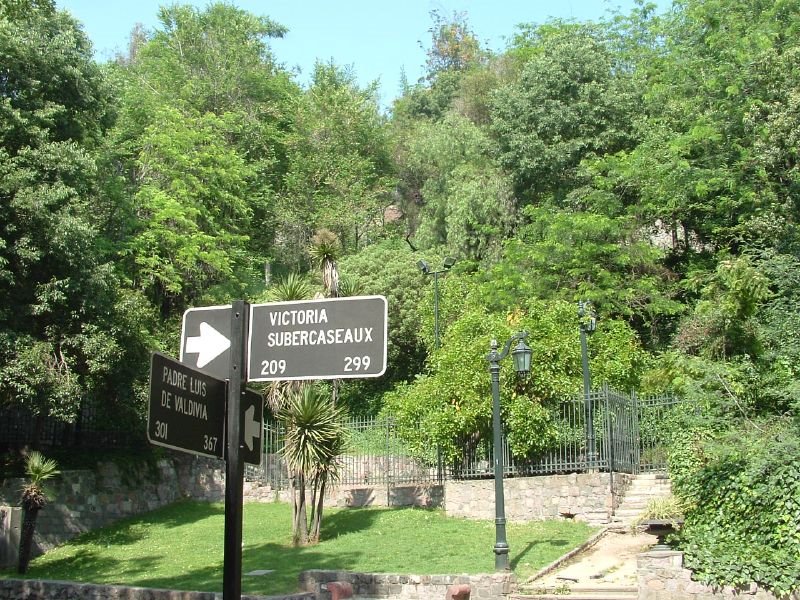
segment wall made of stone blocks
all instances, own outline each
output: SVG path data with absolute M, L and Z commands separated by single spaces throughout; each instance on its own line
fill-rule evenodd
M 109 585 L 83 584 L 71 582 L 9 579 L 0 581 L 0 600 L 17 600 L 23 598 L 27 600 L 109 600 L 113 599 L 138 600 L 222 600 L 222 593 L 171 590 Z M 241 600 L 315 600 L 311 594 L 303 593 L 281 596 L 264 596 L 242 595 Z
M 595 524 L 604 524 L 609 522 L 616 502 L 611 493 L 611 482 L 609 473 L 594 472 L 504 479 L 505 512 L 507 519 L 517 521 L 528 521 L 565 518 L 579 520 Z M 445 511 L 451 516 L 490 520 L 494 518 L 494 479 L 447 481 L 445 485 Z M 618 478 L 621 474 L 613 474 Z
M 412 575 L 363 573 L 336 571 L 320 571 L 316 570 L 303 572 L 300 577 L 300 586 L 302 590 L 312 593 L 320 600 L 330 600 L 330 594 L 324 590 L 327 584 L 336 581 L 346 582 L 352 585 L 354 598 L 376 598 L 396 600 L 441 600 L 446 597 L 447 590 L 451 585 L 465 584 L 470 586 L 470 599 L 475 600 L 498 600 L 506 598 L 516 590 L 516 579 L 512 573 L 499 573 L 480 575 Z
M 729 600 L 746 598 L 750 600 L 778 600 L 771 592 L 760 589 L 755 583 L 744 589 L 729 586 L 717 588 L 692 580 L 692 572 L 683 567 L 683 553 L 679 551 L 651 551 L 637 556 L 637 572 L 639 595 L 639 600 Z M 779 600 L 800 600 L 800 593 L 796 592 L 789 598 L 784 598 Z
M 202 500 L 219 501 L 224 500 L 224 462 L 186 454 L 172 453 L 169 457 L 158 461 L 154 469 L 145 465 L 122 467 L 113 462 L 98 463 L 95 470 L 63 470 L 59 476 L 48 482 L 49 502 L 38 515 L 35 532 L 33 554 L 36 556 L 80 534 L 109 524 L 122 518 L 141 514 L 189 497 Z M 0 505 L 19 506 L 20 492 L 24 479 L 6 479 L 0 485 Z
M 171 451 L 167 457 L 159 461 L 154 470 L 146 465 L 122 467 L 113 462 L 102 462 L 93 470 L 65 470 L 49 483 L 50 500 L 38 516 L 35 532 L 33 556 L 38 555 L 80 534 L 109 524 L 119 519 L 144 513 L 167 505 L 184 498 L 223 503 L 225 495 L 225 465 L 224 461 Z M 400 485 L 387 487 L 353 486 L 334 486 L 326 496 L 326 505 L 344 507 L 369 506 L 442 506 L 442 485 Z M 245 502 L 290 501 L 288 490 L 279 491 L 258 482 L 245 481 L 243 493 Z M 18 535 L 15 539 L 9 526 L 0 529 L 0 543 L 5 566 L 16 564 Z M 9 479 L 0 483 L 0 505 L 18 506 L 23 479 Z
M 397 507 L 414 506 L 428 508 L 441 508 L 443 504 L 444 489 L 441 484 L 404 484 L 402 485 L 380 486 L 362 485 L 358 486 L 336 485 L 326 491 L 324 502 L 325 507 L 351 508 L 372 506 Z M 260 492 L 258 484 L 246 484 L 244 493 L 245 501 L 278 501 L 287 503 L 291 502 L 290 490 L 273 490 L 269 488 Z M 306 499 L 311 500 L 310 493 Z

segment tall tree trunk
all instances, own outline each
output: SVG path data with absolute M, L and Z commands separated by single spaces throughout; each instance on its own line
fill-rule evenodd
M 308 530 L 306 504 L 306 494 L 305 475 L 298 472 L 296 476 L 298 483 L 293 494 L 293 545 L 306 545 L 308 542 Z
M 35 526 L 40 508 L 24 508 L 24 513 L 22 526 L 20 534 L 20 541 L 18 557 L 18 573 L 22 574 L 26 573 L 30 561 L 32 549 Z
M 326 482 L 327 478 L 323 478 L 319 486 L 318 495 L 316 498 L 316 506 L 312 508 L 312 512 L 310 541 L 317 544 L 320 540 L 321 534 L 321 526 L 324 504 L 324 496 L 326 488 Z

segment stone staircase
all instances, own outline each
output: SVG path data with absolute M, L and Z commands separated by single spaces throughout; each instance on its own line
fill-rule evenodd
M 626 491 L 622 501 L 616 510 L 611 520 L 610 527 L 615 528 L 628 528 L 636 517 L 640 515 L 651 499 L 670 496 L 671 492 L 671 482 L 664 472 L 640 473 L 634 478 Z
M 645 473 L 637 476 L 633 479 L 611 521 L 595 542 L 576 555 L 551 569 L 546 573 L 532 580 L 520 584 L 517 594 L 513 594 L 513 600 L 626 600 L 638 599 L 638 590 L 636 568 L 636 556 L 657 542 L 655 536 L 631 529 L 632 522 L 644 509 L 651 498 L 664 497 L 671 493 L 670 481 L 664 473 Z

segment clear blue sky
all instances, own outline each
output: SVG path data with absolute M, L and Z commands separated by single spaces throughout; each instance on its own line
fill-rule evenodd
M 575 19 L 579 21 L 597 20 L 615 9 L 627 14 L 634 5 L 634 0 L 397 0 L 390 2 L 379 0 L 234 0 L 233 4 L 252 13 L 268 17 L 290 29 L 285 38 L 271 40 L 271 48 L 278 61 L 298 72 L 298 83 L 305 84 L 316 60 L 333 61 L 338 65 L 351 67 L 362 85 L 380 79 L 381 101 L 385 105 L 398 95 L 403 70 L 409 82 L 415 83 L 423 73 L 425 52 L 420 43 L 427 49 L 430 39 L 431 11 L 436 10 L 445 17 L 463 11 L 476 36 L 492 50 L 503 50 L 519 23 L 542 23 L 551 18 Z M 173 0 L 56 0 L 57 6 L 70 12 L 81 23 L 94 45 L 97 59 L 104 61 L 125 50 L 130 31 L 138 22 L 150 30 L 158 26 L 158 6 L 174 4 Z M 209 4 L 208 0 L 183 2 L 203 8 Z M 668 0 L 659 0 L 658 6 L 667 6 Z

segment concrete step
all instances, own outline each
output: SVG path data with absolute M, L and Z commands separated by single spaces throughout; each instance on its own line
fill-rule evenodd
M 538 590 L 532 589 L 528 591 L 524 590 L 510 596 L 514 600 L 564 600 L 568 598 L 572 600 L 630 600 L 638 598 L 638 588 L 631 586 L 598 585 L 596 586 L 572 586 L 560 588 L 547 588 Z
M 628 489 L 639 490 L 645 489 L 646 490 L 656 490 L 671 489 L 671 482 L 668 481 L 654 480 L 641 481 L 635 480 L 628 486 Z
M 650 472 L 645 472 L 637 474 L 636 477 L 642 479 L 668 479 L 667 473 L 663 471 L 648 471 Z
M 612 518 L 618 519 L 629 520 L 637 517 L 642 514 L 643 510 L 631 509 L 622 509 L 624 510 L 617 509 L 614 514 Z
M 657 488 L 630 488 L 625 492 L 625 496 L 656 496 L 661 497 L 670 495 L 673 489 L 669 486 L 661 486 Z
M 569 593 L 565 595 L 561 593 L 528 595 L 523 596 L 519 595 L 512 595 L 511 598 L 518 600 L 638 600 L 638 591 L 631 593 L 613 593 L 609 594 L 599 593 Z
M 656 498 L 661 498 L 665 496 L 662 496 L 653 494 L 651 495 L 626 495 L 623 499 L 623 504 L 638 505 L 646 505 L 651 499 Z
M 631 485 L 627 487 L 626 492 L 641 493 L 668 493 L 672 488 L 671 483 L 663 483 L 647 482 L 645 483 L 640 483 L 636 485 Z

